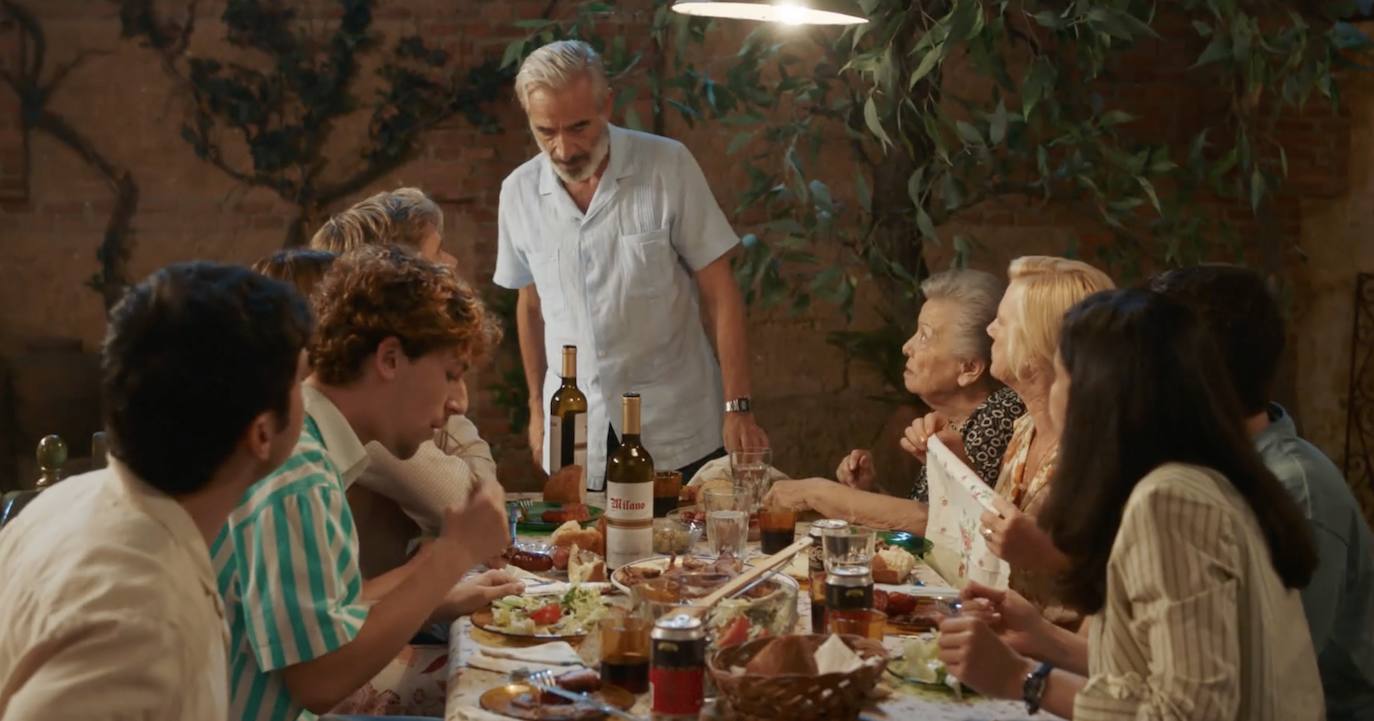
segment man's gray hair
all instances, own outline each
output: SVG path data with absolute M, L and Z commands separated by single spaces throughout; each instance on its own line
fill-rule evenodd
M 598 53 L 587 43 L 579 40 L 563 40 L 550 43 L 537 49 L 525 59 L 515 79 L 515 90 L 522 108 L 528 109 L 528 98 L 535 90 L 544 89 L 556 91 L 566 87 L 585 74 L 592 80 L 597 102 L 603 102 L 609 89 L 603 61 Z
M 982 271 L 963 269 L 956 269 L 932 275 L 921 284 L 921 290 L 927 301 L 939 299 L 953 301 L 958 308 L 953 330 L 955 351 L 962 360 L 981 360 L 990 363 L 992 340 L 986 330 L 996 317 L 998 307 L 1006 286 L 998 277 Z

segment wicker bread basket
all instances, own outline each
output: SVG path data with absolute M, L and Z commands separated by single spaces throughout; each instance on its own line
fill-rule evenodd
M 723 709 L 729 718 L 746 719 L 786 719 L 790 721 L 813 721 L 856 718 L 885 670 L 888 654 L 881 643 L 853 635 L 844 635 L 841 639 L 863 659 L 880 658 L 879 664 L 868 663 L 853 672 L 816 675 L 790 674 L 767 676 L 731 672 L 732 668 L 743 667 L 773 639 L 765 637 L 719 650 L 708 658 L 708 669 L 728 708 Z M 830 637 L 825 634 L 801 635 L 807 652 L 812 653 Z

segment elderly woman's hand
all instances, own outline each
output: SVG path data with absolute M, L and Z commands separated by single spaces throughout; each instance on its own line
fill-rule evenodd
M 836 475 L 837 480 L 844 485 L 862 490 L 871 490 L 875 483 L 875 473 L 871 451 L 855 449 L 843 459 L 837 468 Z
M 948 672 L 963 684 L 990 698 L 1020 699 L 1025 677 L 1034 669 L 1034 662 L 1018 654 L 1005 643 L 982 620 L 966 616 L 946 618 L 941 624 L 938 640 L 940 660 L 944 662 Z
M 986 512 L 981 516 L 982 532 L 991 551 L 1014 567 L 1049 573 L 1059 573 L 1069 566 L 1068 558 L 1055 546 L 1048 533 L 1039 526 L 1035 519 L 1019 510 L 1015 505 L 1000 497 L 994 497 L 996 513 Z
M 831 488 L 835 487 L 834 483 L 827 479 L 821 478 L 811 478 L 799 480 L 782 480 L 775 482 L 763 500 L 763 505 L 798 511 L 811 510 L 814 506 L 816 497 Z
M 949 423 L 948 419 L 940 413 L 933 412 L 915 420 L 905 431 L 900 443 L 903 449 L 923 463 L 926 462 L 929 437 L 935 436 L 958 457 L 968 463 L 966 452 L 963 445 L 963 438 Z

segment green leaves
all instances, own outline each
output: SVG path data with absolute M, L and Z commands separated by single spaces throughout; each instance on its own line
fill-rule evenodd
M 865 103 L 863 113 L 864 120 L 869 131 L 873 133 L 882 143 L 885 148 L 892 145 L 892 140 L 883 126 L 878 114 L 877 106 L 875 102 L 874 97 L 870 96 Z

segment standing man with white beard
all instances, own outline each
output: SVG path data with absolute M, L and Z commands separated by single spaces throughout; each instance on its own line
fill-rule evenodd
M 600 56 L 583 41 L 558 41 L 538 49 L 526 59 L 516 79 L 516 92 L 541 153 L 512 172 L 502 184 L 499 212 L 499 246 L 494 282 L 518 291 L 517 327 L 530 399 L 530 441 L 537 461 L 543 457 L 548 402 L 560 381 L 548 362 L 564 344 L 578 346 L 578 381 L 588 398 L 588 480 L 600 487 L 607 457 L 618 443 L 619 396 L 634 391 L 643 397 L 643 443 L 660 469 L 680 469 L 687 480 L 701 465 L 731 449 L 765 447 L 769 441 L 751 413 L 743 298 L 732 274 L 727 254 L 739 243 L 690 152 L 677 141 L 610 125 L 612 97 Z

